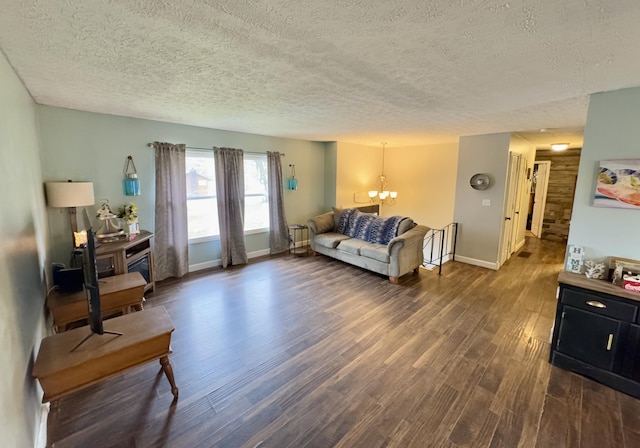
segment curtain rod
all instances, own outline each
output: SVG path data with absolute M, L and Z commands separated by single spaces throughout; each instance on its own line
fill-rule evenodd
M 196 147 L 186 146 L 187 149 L 204 150 L 213 150 L 213 148 L 208 148 Z M 255 152 L 245 151 L 243 150 L 244 153 L 251 154 L 258 154 L 262 155 L 267 153 Z M 148 143 L 147 145 L 148 147 L 152 147 L 155 145 L 152 143 Z M 283 158 L 287 155 L 284 153 L 280 153 L 280 154 Z

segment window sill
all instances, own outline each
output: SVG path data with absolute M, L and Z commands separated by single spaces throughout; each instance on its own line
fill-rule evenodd
M 220 235 L 212 235 L 210 236 L 200 237 L 196 238 L 192 238 L 188 240 L 188 244 L 196 244 L 214 241 L 220 241 Z M 256 229 L 245 231 L 244 234 L 245 236 L 250 235 L 265 233 L 269 232 L 269 228 L 263 228 L 261 229 Z

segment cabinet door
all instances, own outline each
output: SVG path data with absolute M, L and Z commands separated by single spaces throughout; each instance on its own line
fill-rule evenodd
M 578 309 L 568 306 L 564 306 L 562 315 L 557 350 L 567 355 L 597 367 L 608 370 L 613 370 L 616 352 L 622 329 L 622 323 L 614 319 Z
M 626 337 L 624 349 L 622 354 L 623 360 L 621 374 L 624 377 L 629 378 L 637 382 L 640 382 L 640 325 L 630 325 L 627 337 Z

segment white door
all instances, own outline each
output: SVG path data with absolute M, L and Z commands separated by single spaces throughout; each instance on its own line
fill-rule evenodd
M 541 238 L 542 226 L 544 215 L 550 170 L 551 161 L 541 161 L 534 164 L 535 181 L 534 202 L 532 217 L 531 231 L 536 237 Z
M 514 223 L 514 219 L 516 208 L 518 169 L 521 155 L 510 153 L 508 170 L 506 198 L 504 212 L 504 223 L 502 231 L 500 258 L 500 265 L 504 264 L 509 258 L 513 252 L 512 242 L 513 238 Z
M 515 252 L 518 248 L 519 244 L 523 243 L 524 239 L 524 229 L 526 225 L 526 217 L 525 207 L 523 206 L 528 184 L 526 177 L 527 163 L 525 159 L 522 155 L 518 155 L 517 170 L 515 202 L 514 205 L 514 212 L 512 222 L 511 253 Z

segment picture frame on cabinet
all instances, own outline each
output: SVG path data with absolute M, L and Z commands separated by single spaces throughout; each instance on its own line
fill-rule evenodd
M 576 273 L 581 273 L 584 259 L 584 246 L 569 245 L 567 249 L 567 253 L 565 265 L 565 270 L 569 272 Z
M 611 280 L 613 285 L 622 286 L 623 284 L 623 275 L 640 275 L 640 261 L 631 259 L 617 258 L 612 257 L 610 263 L 610 269 L 612 268 Z

